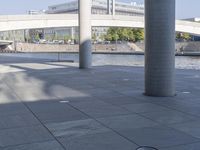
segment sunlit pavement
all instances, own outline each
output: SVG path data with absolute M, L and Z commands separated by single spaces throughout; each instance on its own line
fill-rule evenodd
M 120 66 L 96 66 L 91 69 L 85 70 L 79 70 L 76 63 L 56 62 L 45 60 L 0 56 L 0 146 L 0 150 L 133 150 L 140 146 L 152 146 L 162 150 L 199 150 L 200 144 L 200 74 L 199 70 L 177 70 L 177 97 L 161 98 L 147 97 L 142 94 L 144 90 L 144 68 L 140 67 Z

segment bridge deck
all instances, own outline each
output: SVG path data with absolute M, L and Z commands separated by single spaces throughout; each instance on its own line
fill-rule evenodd
M 9 16 L 0 15 L 0 31 L 20 30 L 27 29 L 47 28 L 60 27 L 71 27 L 78 26 L 78 15 L 74 14 L 55 14 L 53 15 L 7 15 Z M 126 16 L 118 15 L 114 16 L 110 15 L 92 15 L 92 26 L 100 27 L 104 26 L 109 27 L 117 26 L 115 27 L 129 27 L 140 28 L 144 28 L 144 17 L 134 16 Z M 200 35 L 200 23 L 187 21 L 177 20 L 176 25 L 176 31 L 180 32 L 184 32 L 196 35 Z
M 140 145 L 154 146 L 163 150 L 199 150 L 200 142 L 200 134 L 199 130 L 200 122 L 200 104 L 199 100 L 200 94 L 200 88 L 199 71 L 191 70 L 177 70 L 177 81 L 178 93 L 177 97 L 167 98 L 160 98 L 146 97 L 142 95 L 143 89 L 143 68 L 123 66 L 97 66 L 90 70 L 81 70 L 77 69 L 77 64 L 61 63 L 50 62 L 45 60 L 0 56 L 0 80 L 1 84 L 0 103 L 0 149 L 5 150 L 65 150 L 133 150 Z

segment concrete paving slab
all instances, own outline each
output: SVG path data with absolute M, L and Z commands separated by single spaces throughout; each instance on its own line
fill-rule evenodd
M 164 148 L 160 150 L 199 150 L 200 148 L 200 143 L 195 143 L 191 144 L 178 146 L 168 148 Z
M 62 137 L 64 138 L 59 138 L 59 141 L 64 144 L 65 148 L 68 150 L 113 150 L 133 150 L 137 148 L 137 145 L 112 132 L 105 132 L 107 133 L 92 134 L 79 137 L 75 138 L 70 138 Z
M 45 141 L 47 142 L 43 142 L 28 144 L 15 146 L 5 147 L 7 148 L 2 148 L 2 150 L 64 150 L 64 148 L 56 141 Z
M 94 89 L 85 91 L 89 94 L 87 95 L 93 96 L 99 98 L 110 98 L 123 96 L 123 95 L 119 93 L 112 90 L 105 89 L 101 88 L 97 89 Z
M 61 122 L 77 120 L 88 119 L 88 116 L 70 106 L 70 105 L 64 101 L 56 99 L 57 100 L 45 101 L 37 101 L 39 102 L 26 103 L 29 108 L 39 120 L 43 123 L 48 123 Z
M 36 126 L 32 127 L 28 127 L 16 128 L 10 129 L 0 130 L 0 146 L 2 147 L 16 145 L 20 145 L 29 143 L 40 142 L 49 140 L 53 140 L 53 136 L 43 127 L 41 126 Z
M 71 104 L 75 107 L 85 113 L 95 118 L 104 117 L 120 115 L 127 114 L 131 113 L 126 110 L 122 108 L 115 106 L 112 105 L 101 101 L 90 101 L 86 102 L 83 102 Z
M 135 129 L 139 128 L 155 126 L 158 125 L 158 124 L 150 120 L 140 116 L 136 114 L 132 115 L 132 114 L 130 115 L 126 115 L 118 116 L 103 118 L 98 118 L 97 120 L 99 121 L 110 128 L 111 128 L 117 131 L 122 130 L 131 129 Z
M 121 130 L 119 133 L 133 141 L 139 145 L 144 146 L 150 146 L 158 148 L 161 148 L 169 146 L 175 146 L 183 144 L 188 144 L 199 141 L 199 139 L 195 138 L 194 137 L 182 132 L 175 130 L 174 129 L 162 126 L 157 126 L 153 127 L 148 127 L 136 129 L 126 130 Z
M 16 101 L 18 102 L 9 103 L 5 103 L 0 105 L 0 114 L 3 115 L 8 115 L 23 114 L 30 113 L 30 112 L 26 107 L 25 105 L 20 102 Z
M 36 115 L 39 120 L 43 123 L 47 123 L 62 122 L 68 121 L 79 120 L 87 119 L 90 118 L 86 115 L 82 113 L 77 110 L 61 110 L 59 111 L 42 113 L 39 113 Z
M 59 137 L 69 137 L 71 138 L 76 137 L 80 137 L 85 135 L 92 134 L 103 133 L 108 131 L 110 130 L 103 126 L 99 123 L 92 119 L 85 119 L 87 120 L 82 120 L 72 121 L 57 123 L 52 123 L 46 124 L 47 128 L 52 132 L 54 136 Z
M 0 115 L 0 130 L 5 129 L 13 128 L 26 127 L 38 125 L 40 125 L 40 123 L 35 116 L 32 115 L 34 114 L 28 113 L 27 114 L 23 114 L 11 115 Z
M 169 125 L 169 126 L 174 128 L 175 129 L 183 132 L 194 137 L 199 138 L 200 138 L 200 120 L 198 119 L 199 120 L 191 121 L 187 122 L 178 124 Z
M 15 89 L 15 92 L 20 99 L 25 102 L 32 102 L 42 100 L 49 100 L 57 98 L 49 92 L 47 91 L 45 91 L 45 85 L 39 85 L 38 83 L 38 86 L 24 87 L 19 88 Z
M 54 100 L 45 101 L 39 100 L 41 101 L 31 102 L 26 103 L 26 104 L 29 108 L 30 109 L 35 113 L 37 114 L 40 113 L 48 113 L 52 112 L 61 111 L 74 110 L 73 108 L 66 103 L 61 103 L 60 101 L 62 100 L 58 99 L 54 99 Z
M 122 106 L 120 105 L 133 104 L 145 103 L 146 101 L 136 99 L 131 97 L 123 96 L 117 96 L 119 97 L 107 98 L 98 98 L 101 100 L 107 103 L 109 103 L 115 105 Z
M 142 103 L 140 104 L 133 104 L 123 105 L 122 107 L 131 112 L 138 113 L 153 112 L 160 111 L 164 111 L 171 110 L 165 107 L 160 106 L 155 104 L 149 103 Z
M 142 113 L 141 115 L 152 120 L 161 124 L 165 124 L 163 125 L 170 124 L 181 123 L 199 119 L 199 118 L 193 116 L 180 112 L 173 110 L 168 110 L 164 111 L 158 111 L 154 112 Z

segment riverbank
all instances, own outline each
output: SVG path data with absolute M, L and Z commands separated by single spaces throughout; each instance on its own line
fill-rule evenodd
M 79 51 L 79 47 L 78 45 L 60 44 L 42 44 L 24 43 L 15 43 L 12 49 L 8 50 L 2 50 L 1 53 L 50 53 L 78 53 Z M 117 44 L 96 44 L 92 45 L 92 52 L 95 54 L 109 54 L 128 55 L 144 55 L 144 42 L 136 43 L 132 43 L 126 42 L 128 43 L 123 42 L 125 43 Z M 177 42 L 176 45 L 176 56 L 200 56 L 200 42 Z
M 111 54 L 116 55 L 145 55 L 145 53 L 143 52 L 138 51 L 132 52 L 128 52 L 112 51 L 93 51 L 92 54 L 106 54 L 113 55 Z M 175 56 L 195 56 L 199 57 L 200 56 L 200 52 L 177 52 L 176 51 Z M 78 51 L 74 52 L 73 51 L 69 52 L 62 51 L 64 52 L 22 52 L 25 53 L 34 53 L 32 54 L 37 53 L 55 53 L 59 54 L 66 53 L 72 54 L 76 54 L 80 53 Z

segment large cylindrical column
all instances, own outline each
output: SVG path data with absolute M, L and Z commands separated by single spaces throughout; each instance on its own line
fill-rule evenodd
M 79 34 L 80 39 L 79 50 L 79 66 L 81 69 L 90 68 L 92 63 L 92 56 L 91 39 L 91 0 L 79 0 L 79 30 L 80 36 Z
M 151 96 L 158 96 L 162 97 L 169 96 L 175 96 L 175 0 L 145 0 L 145 94 Z

